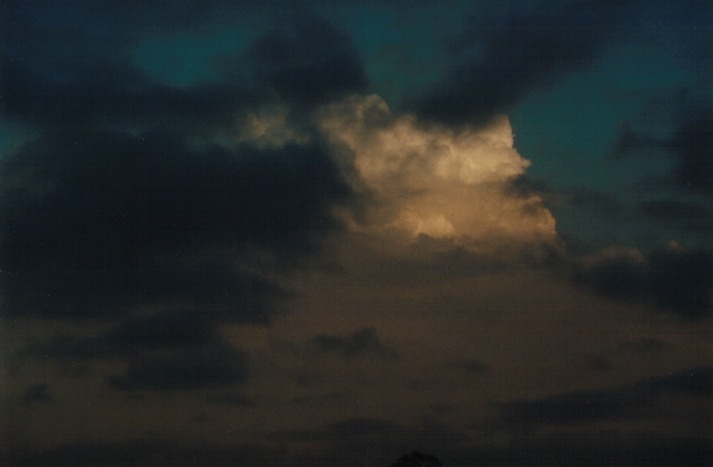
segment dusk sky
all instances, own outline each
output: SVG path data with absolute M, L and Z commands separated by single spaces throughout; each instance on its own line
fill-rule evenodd
M 447 466 L 509 465 L 713 465 L 713 0 L 469 1 L 12 0 L 0 4 L 0 345 L 0 464 L 30 466 L 389 466 L 411 451 L 429 453 Z

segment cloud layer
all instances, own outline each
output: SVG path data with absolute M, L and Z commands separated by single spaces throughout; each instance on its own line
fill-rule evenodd
M 133 2 L 29 0 L 2 4 L 0 18 L 0 239 L 2 406 L 0 464 L 151 465 L 173 463 L 224 465 L 388 465 L 416 449 L 436 456 L 448 465 L 710 464 L 712 268 L 709 244 L 711 117 L 706 71 L 711 69 L 709 5 L 705 2 L 623 2 L 576 0 L 501 3 L 344 1 L 266 2 Z

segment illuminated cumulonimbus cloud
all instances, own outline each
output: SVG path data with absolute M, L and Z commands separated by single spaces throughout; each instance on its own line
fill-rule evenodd
M 555 244 L 557 240 L 554 218 L 537 194 L 516 193 L 512 188 L 512 181 L 523 174 L 530 163 L 514 150 L 512 129 L 507 116 L 498 117 L 485 127 L 455 130 L 432 124 L 424 124 L 412 115 L 394 116 L 380 96 L 355 96 L 322 109 L 319 119 L 320 128 L 334 148 L 346 176 L 353 189 L 371 202 L 360 216 L 345 214 L 353 229 L 369 232 L 400 232 L 414 238 L 424 235 L 439 239 L 449 239 L 474 251 L 487 252 L 518 244 Z

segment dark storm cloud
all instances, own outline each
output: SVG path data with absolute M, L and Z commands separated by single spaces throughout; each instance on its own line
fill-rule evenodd
M 460 45 L 463 58 L 456 58 L 456 63 L 447 75 L 428 96 L 417 104 L 420 113 L 447 122 L 479 121 L 506 110 L 535 88 L 551 85 L 570 72 L 584 68 L 595 59 L 606 46 L 621 38 L 624 29 L 631 26 L 629 5 L 635 2 L 595 1 L 568 2 L 563 6 L 554 3 L 526 9 L 515 7 L 501 20 L 489 18 L 490 25 L 471 17 L 457 41 Z
M 253 82 L 259 87 L 266 87 L 277 94 L 282 100 L 309 107 L 326 102 L 353 92 L 363 92 L 368 84 L 367 75 L 359 55 L 350 38 L 322 19 L 314 16 L 295 18 L 288 27 L 268 33 L 257 39 L 250 47 L 242 59 L 225 60 L 221 65 L 229 76 L 239 76 L 245 73 L 245 67 Z
M 123 128 L 134 129 L 172 127 L 205 133 L 226 126 L 232 122 L 241 110 L 255 107 L 266 99 L 243 87 L 227 83 L 219 83 L 188 88 L 174 88 L 151 81 L 132 65 L 127 62 L 100 58 L 77 63 L 60 62 L 63 69 L 52 70 L 49 78 L 22 68 L 22 64 L 14 61 L 4 66 L 2 84 L 5 94 L 1 112 L 3 116 L 20 122 L 42 127 L 76 128 L 81 126 L 104 128 Z M 72 80 L 68 82 L 57 76 L 72 75 Z
M 3 223 L 5 279 L 9 289 L 9 312 L 35 312 L 47 315 L 93 315 L 129 306 L 172 300 L 234 314 L 236 320 L 265 321 L 264 298 L 280 296 L 279 288 L 236 265 L 235 250 L 249 246 L 267 250 L 285 259 L 312 249 L 314 236 L 335 225 L 328 211 L 332 201 L 347 194 L 329 158 L 318 146 L 292 147 L 268 151 L 246 147 L 233 150 L 214 148 L 192 149 L 180 138 L 170 135 L 81 132 L 50 135 L 28 143 L 3 161 Z
M 323 353 L 335 353 L 347 359 L 362 355 L 367 355 L 379 357 L 394 357 L 398 355 L 397 351 L 382 343 L 379 339 L 375 328 L 364 328 L 346 336 L 324 335 L 318 335 L 311 340 L 310 344 L 316 346 L 319 351 Z
M 125 375 L 109 377 L 107 381 L 112 385 L 123 390 L 173 390 L 209 388 L 244 382 L 248 376 L 247 355 L 223 339 L 215 328 L 215 318 L 198 310 L 162 312 L 146 316 L 127 317 L 114 328 L 98 336 L 71 338 L 60 335 L 48 341 L 35 341 L 24 350 L 24 355 L 39 358 L 49 358 L 64 362 L 75 363 L 83 361 L 120 360 L 127 364 Z M 209 395 L 208 402 L 226 404 L 250 404 L 249 400 L 230 393 Z
M 130 60 L 135 46 L 152 34 L 206 31 L 242 15 L 244 2 L 93 2 L 73 1 L 63 4 L 29 1 L 6 5 L 0 29 L 1 88 L 4 96 L 0 118 L 32 128 L 31 138 L 2 158 L 1 164 L 0 213 L 5 313 L 43 318 L 103 318 L 110 329 L 96 336 L 60 335 L 36 340 L 26 348 L 22 358 L 54 358 L 61 366 L 100 365 L 110 359 L 126 364 L 126 370 L 105 380 L 122 391 L 220 389 L 245 382 L 249 375 L 247 355 L 221 337 L 218 327 L 224 322 L 265 324 L 280 310 L 287 293 L 262 271 L 287 270 L 318 249 L 321 237 L 338 228 L 331 209 L 350 195 L 326 148 L 317 142 L 266 149 L 236 142 L 236 126 L 252 112 L 281 99 L 308 106 L 367 85 L 364 71 L 349 38 L 319 19 L 294 24 L 292 30 L 265 35 L 251 46 L 245 79 L 179 88 L 155 81 Z M 211 395 L 208 403 L 248 403 L 242 399 Z
M 215 338 L 213 329 L 209 327 L 205 317 L 197 313 L 185 311 L 187 312 L 171 312 L 148 316 L 140 316 L 126 320 L 120 327 L 108 333 L 105 340 L 120 349 L 147 348 L 171 347 L 202 344 Z
M 137 129 L 171 127 L 194 133 L 205 132 L 230 124 L 240 112 L 280 98 L 284 101 L 310 106 L 349 92 L 366 90 L 367 77 L 359 56 L 349 37 L 319 17 L 299 14 L 294 6 L 282 5 L 283 13 L 269 12 L 269 6 L 248 9 L 240 2 L 185 2 L 180 5 L 161 1 L 142 3 L 106 3 L 101 7 L 91 2 L 70 2 L 73 6 L 31 1 L 12 3 L 8 8 L 2 24 L 0 58 L 3 69 L 0 83 L 5 93 L 0 115 L 21 122 L 38 126 L 67 127 L 87 126 Z M 224 60 L 215 66 L 227 72 L 225 81 L 184 88 L 173 87 L 154 81 L 131 60 L 134 46 L 153 34 L 214 29 L 231 20 L 245 21 L 264 9 L 267 15 L 254 24 L 267 27 L 266 17 L 273 23 L 273 32 L 261 36 L 245 51 L 235 51 L 242 59 Z M 287 20 L 291 15 L 298 15 L 297 19 Z
M 242 108 L 253 107 L 266 99 L 235 83 L 218 83 L 182 89 L 170 87 L 153 81 L 129 59 L 129 48 L 140 35 L 135 23 L 128 22 L 129 27 L 117 27 L 116 17 L 106 18 L 107 13 L 82 5 L 76 10 L 50 5 L 37 10 L 31 3 L 23 8 L 16 2 L 5 22 L 5 42 L 0 56 L 3 72 L 0 81 L 4 97 L 0 115 L 15 121 L 40 127 L 60 127 L 70 129 L 84 126 L 139 129 L 171 126 L 194 132 L 207 131 L 216 125 L 226 125 Z
M 666 228 L 674 235 L 687 234 L 694 234 L 706 239 L 713 226 L 713 211 L 709 203 L 689 199 L 673 197 L 659 197 L 643 200 L 637 203 L 626 203 L 619 197 L 613 194 L 591 189 L 576 188 L 569 193 L 560 195 L 567 207 L 574 209 L 576 213 L 583 213 L 587 216 L 596 216 L 605 221 L 616 223 L 618 230 L 623 225 L 629 224 L 631 228 L 641 230 L 643 225 L 647 226 L 650 231 L 663 233 Z M 660 184 L 656 184 L 656 190 L 660 190 Z
M 664 250 L 655 251 L 646 258 L 634 258 L 630 255 L 622 254 L 603 257 L 591 264 L 582 266 L 574 275 L 575 281 L 593 288 L 603 294 L 621 299 L 642 299 L 652 303 L 662 309 L 671 311 L 684 319 L 694 320 L 709 317 L 713 312 L 713 301 L 711 290 L 713 286 L 713 257 L 708 251 L 684 251 L 673 248 Z
M 284 258 L 311 249 L 316 235 L 334 226 L 328 211 L 332 198 L 344 197 L 346 190 L 324 149 L 313 145 L 264 151 L 248 147 L 225 149 L 195 143 L 239 118 L 243 112 L 273 98 L 228 82 L 178 89 L 154 82 L 128 60 L 128 52 L 147 30 L 175 31 L 210 18 L 217 21 L 243 8 L 235 2 L 183 3 L 178 6 L 164 2 L 116 3 L 71 2 L 71 7 L 31 1 L 7 5 L 2 51 L 4 102 L 1 113 L 10 120 L 33 124 L 43 133 L 3 160 L 3 213 L 5 282 L 11 291 L 10 312 L 35 312 L 47 315 L 90 315 L 148 303 L 170 300 L 232 313 L 242 321 L 264 321 L 267 315 L 265 297 L 280 295 L 278 288 L 240 266 L 235 256 L 250 245 Z M 309 89 L 344 90 L 333 72 L 347 71 L 347 79 L 364 79 L 363 71 L 352 75 L 358 59 L 347 38 L 319 19 L 294 27 L 300 53 L 310 65 L 305 71 Z M 253 45 L 255 73 L 280 73 L 272 53 L 295 54 L 292 43 L 274 33 Z M 326 88 L 321 80 L 333 80 Z M 324 53 L 313 50 L 318 43 Z
M 645 133 L 632 130 L 628 125 L 622 127 L 612 153 L 614 157 L 627 157 L 635 155 L 643 155 L 650 151 L 662 151 L 670 155 L 674 162 L 671 181 L 675 187 L 684 192 L 708 194 L 713 192 L 713 110 L 707 108 L 703 110 L 690 110 L 676 125 L 670 137 L 666 138 L 659 138 Z
M 150 23 L 152 28 L 171 27 L 185 7 L 189 11 L 183 14 L 197 24 L 201 13 L 209 8 L 185 4 L 128 5 L 124 2 L 107 2 L 100 8 L 95 2 L 24 2 L 10 2 L 2 18 L 0 56 L 3 71 L 0 81 L 3 92 L 2 115 L 13 120 L 40 126 L 121 125 L 132 128 L 155 127 L 164 120 L 176 124 L 197 126 L 223 121 L 229 113 L 257 100 L 250 92 L 236 85 L 224 83 L 187 89 L 176 89 L 153 82 L 129 59 L 131 49 L 147 31 Z M 159 14 L 157 9 L 166 9 Z
M 37 51 L 32 47 L 52 47 L 56 50 L 74 50 L 78 53 L 89 53 L 95 51 L 122 50 L 132 45 L 144 35 L 167 31 L 176 33 L 202 30 L 262 12 L 281 3 L 285 4 L 284 0 L 268 0 L 257 6 L 253 2 L 237 0 L 191 0 L 176 2 L 165 0 L 128 1 L 118 2 L 110 0 L 69 0 L 59 3 L 48 0 L 27 0 L 20 2 L 5 2 L 2 8 L 2 36 L 7 47 L 18 46 L 29 52 Z
M 82 315 L 169 298 L 215 308 L 242 308 L 238 314 L 253 322 L 265 319 L 261 296 L 276 294 L 277 288 L 236 264 L 235 251 L 249 243 L 286 258 L 294 251 L 311 249 L 313 235 L 334 226 L 327 212 L 330 198 L 343 196 L 346 191 L 323 148 L 313 146 L 267 151 L 246 147 L 230 150 L 196 146 L 196 141 L 240 117 L 242 112 L 272 98 L 228 82 L 178 89 L 154 82 L 129 61 L 130 48 L 149 31 L 175 31 L 205 23 L 209 27 L 244 10 L 241 2 L 113 2 L 74 1 L 61 5 L 41 0 L 6 4 L 2 48 L 4 102 L 0 112 L 11 121 L 34 124 L 43 133 L 3 160 L 3 215 L 4 259 L 10 266 L 4 280 L 11 291 L 10 311 Z M 339 57 L 356 58 L 347 38 L 317 19 L 298 28 L 302 51 L 321 64 L 313 45 L 335 47 L 324 55 L 328 68 L 320 77 L 329 80 L 335 70 L 352 70 Z M 277 64 L 264 47 L 259 42 L 253 47 L 265 61 Z M 273 37 L 282 47 L 290 44 Z
M 642 380 L 632 385 L 611 389 L 575 391 L 540 399 L 509 401 L 501 407 L 502 423 L 516 431 L 530 426 L 541 425 L 577 424 L 600 420 L 617 420 L 631 418 L 635 419 L 645 417 L 648 411 L 655 409 L 661 398 L 667 395 L 673 395 L 704 398 L 709 398 L 713 392 L 713 367 L 698 367 L 684 370 L 674 373 Z

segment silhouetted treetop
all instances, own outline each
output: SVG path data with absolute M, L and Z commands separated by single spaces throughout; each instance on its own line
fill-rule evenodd
M 405 467 L 410 466 L 433 467 L 439 467 L 443 465 L 435 456 L 414 451 L 410 454 L 405 454 L 394 463 L 391 467 Z

